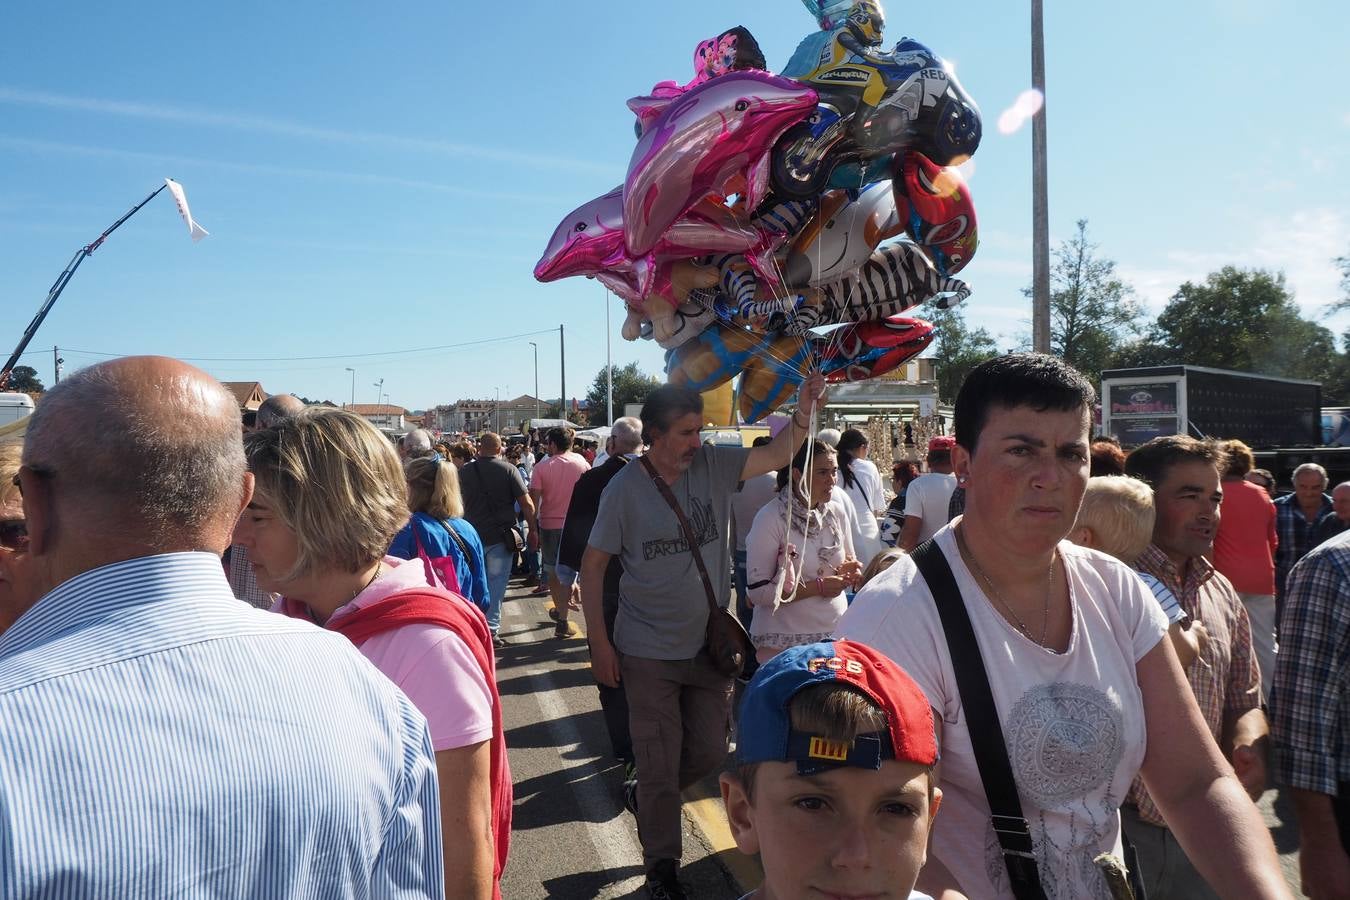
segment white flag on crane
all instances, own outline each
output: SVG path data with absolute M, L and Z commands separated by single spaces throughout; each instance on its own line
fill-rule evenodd
M 172 179 L 166 178 L 165 183 L 173 196 L 179 212 L 189 228 L 189 233 L 194 242 L 208 236 L 209 232 L 200 226 L 193 218 L 190 211 L 183 187 Z

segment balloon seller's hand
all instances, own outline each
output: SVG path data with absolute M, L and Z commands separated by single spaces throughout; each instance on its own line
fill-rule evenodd
M 599 683 L 608 687 L 618 687 L 621 680 L 620 667 L 617 654 L 612 644 L 603 637 L 593 637 L 590 648 L 591 656 L 591 665 L 594 678 Z
M 1232 762 L 1235 772 L 1242 785 L 1253 801 L 1259 800 L 1266 787 L 1266 766 L 1264 757 L 1260 750 L 1248 745 L 1238 745 L 1232 751 Z
M 797 408 L 808 418 L 812 415 L 819 405 L 819 401 L 823 396 L 825 388 L 825 379 L 823 373 L 817 370 L 808 375 L 799 389 Z

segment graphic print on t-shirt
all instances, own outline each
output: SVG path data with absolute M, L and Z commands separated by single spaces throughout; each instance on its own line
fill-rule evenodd
M 1110 892 L 1094 866 L 1091 853 L 1074 852 L 1083 846 L 1092 846 L 1112 829 L 1115 812 L 1082 803 L 1081 798 L 1095 793 L 1113 777 L 1124 752 L 1124 718 L 1119 700 L 1090 685 L 1063 682 L 1038 685 L 1023 693 L 1004 723 L 1009 755 L 1019 792 L 1042 808 L 1063 807 L 1080 833 L 1079 848 L 1047 846 L 1048 836 L 1043 825 L 1033 818 L 1029 823 L 1042 884 L 1048 900 L 1076 900 L 1072 894 L 1082 885 L 1101 886 L 1094 896 L 1109 900 Z M 1001 850 L 991 824 L 986 833 L 986 865 L 991 881 L 1002 889 L 1007 889 L 1008 877 Z M 1079 869 L 1062 882 L 1066 865 Z
M 697 497 L 692 497 L 688 500 L 692 508 L 686 512 L 692 529 L 701 547 L 718 540 L 718 530 L 712 505 Z M 670 539 L 655 539 L 643 542 L 642 547 L 644 560 L 650 561 L 659 557 L 676 555 L 689 552 L 688 544 L 677 522 L 677 537 Z

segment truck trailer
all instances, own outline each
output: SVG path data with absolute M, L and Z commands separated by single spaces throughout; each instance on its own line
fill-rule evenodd
M 1329 471 L 1333 484 L 1350 477 L 1350 447 L 1328 446 L 1324 434 L 1320 383 L 1190 365 L 1176 365 L 1107 370 L 1102 373 L 1100 434 L 1114 436 L 1128 450 L 1161 435 L 1187 434 L 1196 438 L 1239 439 L 1253 449 L 1259 466 L 1269 469 L 1281 485 L 1289 485 L 1292 470 L 1303 462 L 1317 462 Z

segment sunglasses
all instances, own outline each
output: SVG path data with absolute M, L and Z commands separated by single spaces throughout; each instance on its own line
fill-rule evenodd
M 14 552 L 27 552 L 29 545 L 29 538 L 25 521 L 21 519 L 0 520 L 0 547 Z

